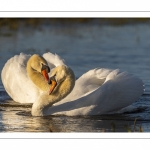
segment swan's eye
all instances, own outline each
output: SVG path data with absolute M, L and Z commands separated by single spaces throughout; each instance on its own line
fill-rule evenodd
M 55 75 L 49 78 L 48 84 L 52 84 L 52 80 L 55 81 L 57 80 L 55 79 L 56 73 Z
M 50 68 L 46 65 L 45 65 L 42 63 L 41 71 L 46 70 L 47 74 L 48 73 L 50 72 Z

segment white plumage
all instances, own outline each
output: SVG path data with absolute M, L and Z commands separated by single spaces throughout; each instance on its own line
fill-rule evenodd
M 100 68 L 95 69 L 91 70 L 84 74 L 76 81 L 75 86 L 71 93 L 67 97 L 56 103 L 51 107 L 50 106 L 48 110 L 45 115 L 49 115 L 53 114 L 54 115 L 58 114 L 71 116 L 80 115 L 94 115 L 105 114 L 117 111 L 131 104 L 140 98 L 143 93 L 144 89 L 144 85 L 141 79 L 133 75 L 126 72 L 120 72 L 117 68 L 116 70 Z M 21 103 L 34 103 L 35 100 L 38 99 L 42 92 L 34 84 L 30 79 L 27 74 L 26 67 L 27 62 L 30 56 L 22 53 L 13 57 L 8 60 L 3 69 L 1 75 L 3 84 L 7 92 L 14 101 Z M 64 60 L 60 58 L 60 56 L 49 53 L 45 53 L 43 56 L 46 60 L 51 69 L 52 69 L 60 65 L 65 65 Z

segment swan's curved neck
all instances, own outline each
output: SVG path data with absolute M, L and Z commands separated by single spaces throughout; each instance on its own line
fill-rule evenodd
M 42 96 L 41 94 L 39 98 L 40 99 L 37 99 L 34 103 L 32 107 L 32 115 L 35 116 L 43 116 L 48 114 L 51 115 L 47 112 L 49 112 L 49 109 L 51 109 L 51 106 L 55 103 L 61 100 L 67 96 L 72 90 L 75 84 L 75 77 L 73 73 L 71 73 L 71 74 L 67 76 L 67 77 L 59 86 L 58 88 L 57 86 L 57 90 L 53 91 L 54 92 L 50 95 L 49 96 L 47 92 L 43 92 Z
M 28 75 L 29 77 L 36 86 L 43 91 L 48 91 L 49 89 L 49 85 L 45 79 L 44 79 L 43 75 L 39 72 L 35 70 L 29 65 L 27 65 L 27 69 Z

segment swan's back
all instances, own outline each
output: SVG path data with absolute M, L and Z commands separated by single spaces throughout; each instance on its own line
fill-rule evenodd
M 76 84 L 74 90 L 75 93 L 80 93 L 80 96 L 82 93 L 82 95 L 92 91 L 101 86 L 105 81 L 109 73 L 113 71 L 110 69 L 101 68 L 97 68 L 92 70 L 91 70 L 81 76 L 76 82 Z
M 95 80 L 97 85 L 96 89 L 90 92 L 84 93 L 87 91 L 83 91 L 83 94 L 79 97 L 77 90 L 77 89 L 81 90 L 80 87 L 77 87 L 77 83 L 74 91 L 63 100 L 61 101 L 52 108 L 51 109 L 51 114 L 64 114 L 69 116 L 84 115 L 98 115 L 110 113 L 115 112 L 123 108 L 128 106 L 140 98 L 144 91 L 144 85 L 142 81 L 142 80 L 135 76 L 126 72 L 120 72 L 118 69 L 114 70 L 110 70 L 104 69 L 101 70 L 91 70 L 91 72 L 88 72 L 81 76 L 78 81 L 82 80 L 80 81 L 81 84 L 83 79 L 84 80 L 82 86 L 83 89 L 87 89 L 85 85 L 89 84 L 90 86 L 90 82 L 92 82 L 88 80 L 91 78 L 90 74 L 92 74 L 92 78 L 93 80 L 95 74 Z M 98 74 L 102 71 L 107 71 L 104 73 L 106 76 Z M 62 111 L 60 112 L 55 112 L 55 108 L 56 110 L 60 109 Z M 102 77 L 105 77 L 104 80 L 102 80 Z M 67 111 L 68 109 L 69 107 L 69 111 Z M 93 81 L 91 84 L 94 83 Z M 77 96 L 75 94 L 76 92 Z

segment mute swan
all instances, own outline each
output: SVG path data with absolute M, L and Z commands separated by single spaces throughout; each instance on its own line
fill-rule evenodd
M 77 115 L 97 115 L 110 113 L 115 112 L 131 104 L 135 101 L 138 100 L 143 93 L 144 87 L 142 80 L 135 76 L 126 72 L 120 72 L 118 69 L 114 70 L 108 69 L 98 68 L 91 70 L 84 74 L 77 80 L 75 82 L 75 77 L 73 71 L 69 67 L 65 65 L 64 60 L 59 57 L 58 55 L 50 53 L 45 53 L 43 57 L 36 54 L 32 56 L 21 53 L 20 55 L 17 55 L 8 60 L 3 68 L 1 76 L 3 84 L 5 89 L 12 99 L 17 102 L 24 103 L 33 103 L 31 115 L 35 116 L 58 115 L 76 116 Z

